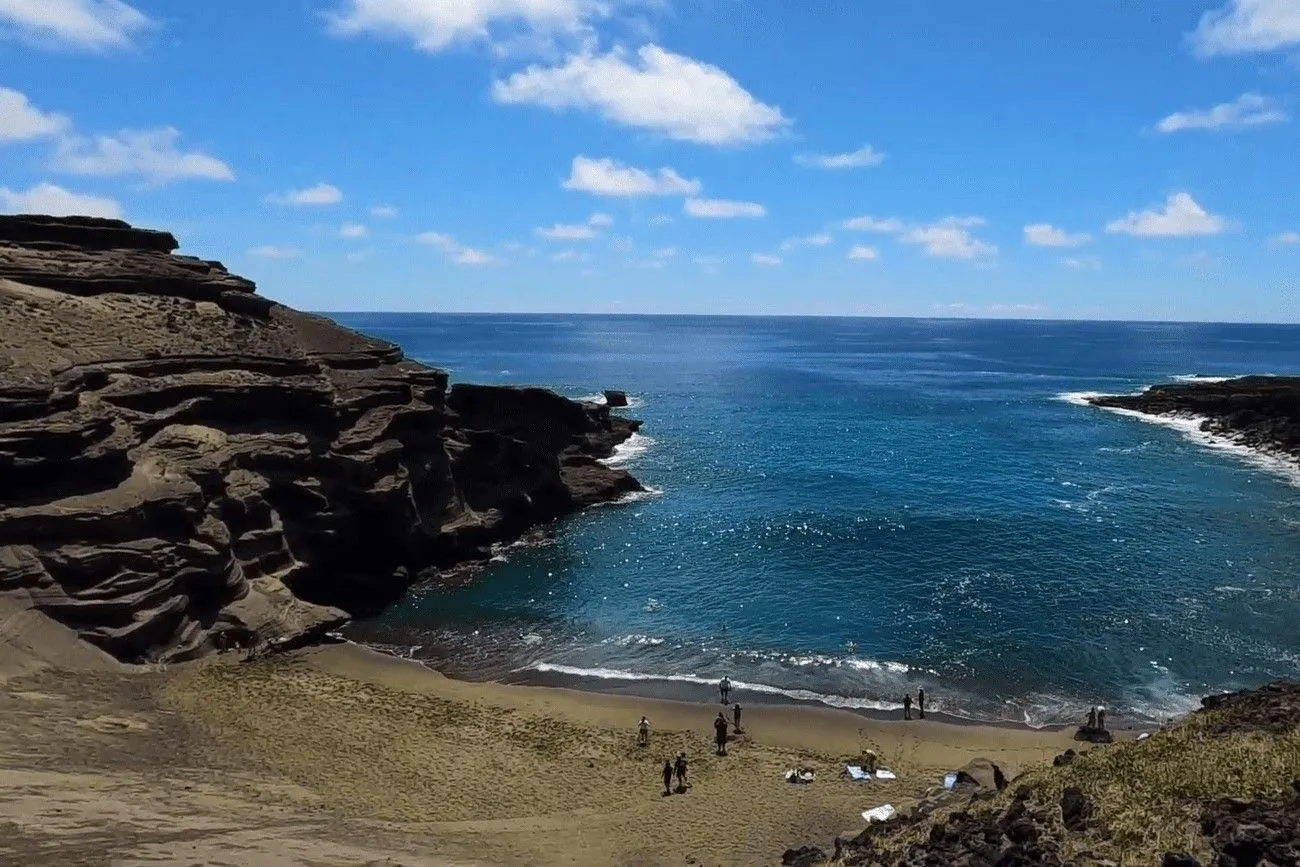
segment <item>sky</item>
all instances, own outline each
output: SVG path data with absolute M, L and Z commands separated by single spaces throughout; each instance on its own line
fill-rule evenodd
M 865 315 L 1300 322 L 1300 0 L 985 0 L 806 0 L 222 0 L 0 0 L 0 211 L 110 215 L 177 234 L 184 253 L 220 260 L 278 301 L 311 310 Z

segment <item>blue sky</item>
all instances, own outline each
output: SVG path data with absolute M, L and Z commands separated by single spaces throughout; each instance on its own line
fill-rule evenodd
M 0 211 L 94 212 L 176 232 L 185 252 L 222 260 L 279 301 L 314 310 L 514 311 L 968 316 L 1300 322 L 1300 3 L 1295 0 L 887 2 L 876 0 L 235 0 L 213 3 L 124 0 L 0 0 Z

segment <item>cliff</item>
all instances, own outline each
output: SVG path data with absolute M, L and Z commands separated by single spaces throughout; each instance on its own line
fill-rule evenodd
M 399 348 L 272 302 L 216 262 L 176 256 L 173 236 L 100 219 L 0 216 L 0 610 L 36 610 L 123 661 L 179 660 L 204 654 L 220 641 L 282 638 L 315 634 L 388 605 L 416 581 L 436 580 L 448 570 L 486 561 L 494 544 L 515 539 L 538 524 L 642 488 L 632 475 L 599 463 L 639 427 L 599 406 L 575 403 L 545 390 L 448 384 L 447 374 L 404 359 Z
M 1300 460 L 1300 377 L 1250 376 L 1218 382 L 1206 381 L 1156 385 L 1137 395 L 1109 395 L 1090 398 L 1090 402 L 1096 406 L 1131 410 L 1151 415 L 1193 415 L 1205 419 L 1202 426 L 1205 431 L 1228 437 L 1249 447 L 1286 454 Z

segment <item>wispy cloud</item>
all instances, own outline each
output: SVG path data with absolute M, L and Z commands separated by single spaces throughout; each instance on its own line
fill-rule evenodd
M 697 218 L 723 219 L 746 218 L 760 218 L 765 217 L 767 213 L 766 209 L 762 204 L 750 202 L 727 200 L 689 198 L 684 205 L 684 212 L 689 216 Z
M 61 140 L 53 159 L 53 169 L 70 174 L 105 177 L 138 176 L 151 183 L 162 184 L 180 180 L 196 179 L 233 182 L 236 175 L 229 165 L 217 158 L 199 151 L 182 152 L 178 147 L 180 131 L 171 127 L 149 130 L 124 130 L 115 135 L 101 135 L 93 137 L 68 137 Z
M 773 267 L 781 265 L 783 261 L 781 257 L 776 255 L 763 253 L 752 253 L 750 258 L 753 263 L 762 266 Z
M 1300 245 L 1300 232 L 1292 231 L 1285 231 L 1274 236 L 1270 239 L 1270 243 L 1276 246 L 1291 246 Z
M 1163 118 L 1157 125 L 1157 130 L 1165 134 L 1193 130 L 1207 130 L 1211 131 L 1257 127 L 1282 123 L 1289 119 L 1288 114 L 1280 108 L 1275 100 L 1255 93 L 1247 93 L 1232 102 L 1217 105 L 1209 109 L 1180 111 Z
M 833 236 L 827 233 L 818 233 L 813 235 L 793 237 L 787 239 L 781 243 L 780 249 L 786 253 L 802 247 L 824 247 L 832 244 L 834 240 Z
M 643 46 L 633 58 L 621 49 L 603 55 L 587 53 L 571 55 L 562 65 L 553 67 L 531 66 L 493 85 L 493 99 L 502 104 L 532 104 L 556 110 L 573 108 L 594 110 L 610 121 L 624 126 L 652 130 L 672 139 L 714 145 L 736 145 L 769 140 L 791 124 L 778 108 L 761 103 L 721 68 L 650 45 Z
M 1058 247 L 1076 247 L 1085 245 L 1091 241 L 1091 235 L 1084 233 L 1070 233 L 1063 229 L 1047 224 L 1034 224 L 1025 226 L 1023 230 L 1025 242 L 1035 246 Z
M 266 200 L 273 204 L 291 206 L 330 206 L 340 203 L 343 199 L 343 194 L 338 188 L 330 184 L 322 182 L 307 188 L 269 195 Z
M 370 212 L 373 217 L 381 219 L 391 219 L 395 218 L 399 215 L 399 211 L 396 207 L 387 205 L 379 205 L 371 208 Z
M 590 240 L 596 237 L 596 232 L 590 225 L 582 224 L 556 224 L 550 227 L 538 227 L 534 231 L 537 236 L 552 241 L 565 241 Z
M 436 53 L 457 45 L 488 42 L 498 45 L 522 39 L 545 40 L 549 37 L 562 36 L 580 37 L 590 33 L 590 24 L 611 14 L 611 4 L 605 0 L 344 0 L 328 19 L 333 34 L 344 37 L 366 35 L 410 41 L 418 50 Z
M 265 245 L 252 248 L 248 251 L 248 255 L 253 257 L 274 260 L 285 260 L 297 258 L 301 256 L 302 252 L 298 249 L 290 247 L 270 245 Z
M 415 242 L 433 247 L 440 250 L 452 261 L 457 264 L 471 266 L 476 266 L 497 264 L 499 260 L 482 250 L 462 245 L 451 235 L 434 231 L 426 231 L 416 236 Z
M 1061 264 L 1065 267 L 1074 270 L 1100 270 L 1101 266 L 1101 259 L 1095 256 L 1075 256 L 1071 257 L 1065 257 L 1060 260 Z
M 853 245 L 847 256 L 848 259 L 862 261 L 872 261 L 879 258 L 879 254 L 874 248 L 864 245 Z
M 33 45 L 97 51 L 128 48 L 135 36 L 154 26 L 153 20 L 121 0 L 0 0 L 0 32 L 20 37 Z
M 610 158 L 598 159 L 578 156 L 573 159 L 570 177 L 562 184 L 565 189 L 587 192 L 597 196 L 622 197 L 697 195 L 703 186 L 699 180 L 688 180 L 671 168 L 663 167 L 653 171 L 622 165 Z
M 1187 192 L 1179 192 L 1169 196 L 1163 209 L 1152 208 L 1131 212 L 1124 217 L 1110 222 L 1106 227 L 1106 232 L 1125 234 L 1140 237 L 1184 237 L 1220 234 L 1228 226 L 1225 218 L 1208 213 Z
M 368 229 L 365 225 L 359 224 L 346 224 L 339 231 L 340 237 L 351 239 L 361 239 L 367 237 L 369 233 Z
M 930 257 L 973 260 L 989 258 L 998 252 L 997 247 L 975 237 L 972 230 L 985 224 L 984 218 L 971 216 L 951 216 L 929 223 L 911 223 L 898 218 L 881 218 L 870 216 L 863 216 L 844 221 L 844 229 L 893 235 L 902 243 L 922 247 L 926 255 Z
M 876 150 L 869 144 L 854 151 L 836 154 L 804 154 L 795 156 L 794 161 L 799 165 L 805 167 L 835 170 L 878 166 L 885 161 L 887 155 Z

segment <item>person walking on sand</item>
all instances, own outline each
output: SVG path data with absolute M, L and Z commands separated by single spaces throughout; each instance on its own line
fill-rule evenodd
M 742 706 L 737 702 L 733 707 L 733 725 L 734 731 L 738 734 L 742 733 L 741 723 L 742 711 Z
M 925 694 L 923 688 L 919 688 L 918 691 L 917 703 L 920 719 L 925 719 Z
M 688 768 L 685 752 L 680 752 L 677 757 L 674 768 L 678 784 L 679 791 L 685 791 L 687 787 L 687 776 Z
M 650 736 L 650 724 L 647 717 L 643 715 L 638 726 L 638 746 L 649 746 Z
M 728 724 L 723 713 L 720 710 L 714 723 L 717 748 L 717 754 L 720 756 L 727 756 L 726 748 L 727 740 Z
M 724 676 L 719 685 L 719 689 L 721 701 L 724 705 L 729 704 L 729 696 L 731 689 L 731 683 L 728 677 Z
M 662 773 L 664 786 L 664 796 L 669 796 L 671 793 L 671 787 L 674 774 L 674 768 L 671 761 L 665 760 Z
M 910 693 L 908 693 L 903 697 L 904 719 L 907 720 L 911 720 L 911 716 L 912 698 Z

